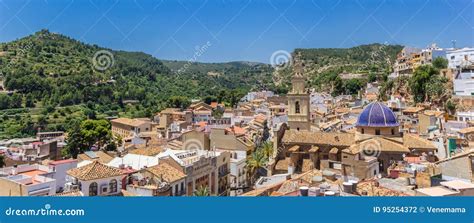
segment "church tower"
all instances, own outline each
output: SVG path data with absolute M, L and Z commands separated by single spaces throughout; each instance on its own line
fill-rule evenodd
M 287 96 L 288 100 L 288 124 L 290 129 L 310 131 L 310 100 L 310 96 L 305 88 L 305 78 L 303 75 L 304 69 L 304 65 L 301 59 L 301 53 L 299 53 L 293 57 L 294 74 L 292 78 L 292 88 Z

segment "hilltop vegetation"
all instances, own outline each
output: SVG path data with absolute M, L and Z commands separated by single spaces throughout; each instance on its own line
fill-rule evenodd
M 186 107 L 192 99 L 223 102 L 228 106 L 234 106 L 242 96 L 251 90 L 271 90 L 284 94 L 288 90 L 293 66 L 288 66 L 283 69 L 275 69 L 269 65 L 250 62 L 202 63 L 187 61 L 172 61 L 160 60 L 146 53 L 118 51 L 83 43 L 63 35 L 43 30 L 32 35 L 7 43 L 0 43 L 0 86 L 4 92 L 0 92 L 0 138 L 31 136 L 39 129 L 46 131 L 65 130 L 78 120 L 91 119 L 100 119 L 113 116 L 140 117 L 151 117 L 157 112 L 168 106 Z M 372 44 L 346 49 L 296 49 L 294 53 L 301 54 L 305 64 L 305 73 L 308 77 L 309 86 L 322 91 L 328 91 L 334 94 L 354 94 L 365 85 L 366 81 L 383 80 L 390 71 L 392 62 L 402 46 Z M 343 80 L 338 75 L 343 72 L 363 74 L 363 79 Z M 95 55 L 104 50 L 111 53 L 103 60 Z
M 15 137 L 30 135 L 39 128 L 46 130 L 64 130 L 69 118 L 101 118 L 109 116 L 149 117 L 171 104 L 187 104 L 192 99 L 202 99 L 212 97 L 212 100 L 218 100 L 231 106 L 249 90 L 273 87 L 271 79 L 272 67 L 268 65 L 241 62 L 208 64 L 196 63 L 177 73 L 173 70 L 185 62 L 164 62 L 144 53 L 117 51 L 83 43 L 62 35 L 43 30 L 30 36 L 12 42 L 0 44 L 0 78 L 9 94 L 0 93 L 0 118 L 4 120 L 0 126 L 0 138 L 15 136 Z M 95 68 L 93 63 L 111 62 L 94 60 L 94 54 L 104 49 L 113 55 L 113 65 L 104 70 Z M 209 75 L 210 71 L 220 75 Z
M 314 88 L 319 91 L 325 91 L 330 92 L 334 95 L 347 94 L 354 94 L 364 86 L 367 81 L 371 82 L 377 80 L 386 81 L 388 74 L 392 72 L 392 65 L 396 58 L 397 53 L 400 52 L 403 47 L 399 45 L 369 44 L 346 49 L 342 48 L 295 49 L 294 55 L 300 55 L 305 65 L 305 73 L 309 80 L 309 86 Z M 288 86 L 292 67 L 289 66 L 276 72 L 275 76 L 278 82 L 284 86 Z M 361 74 L 362 78 L 357 79 L 343 80 L 339 75 L 342 73 L 348 73 Z

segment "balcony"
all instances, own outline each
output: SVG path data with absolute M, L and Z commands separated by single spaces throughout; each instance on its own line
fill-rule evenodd
M 224 171 L 219 171 L 218 174 L 219 179 L 220 178 L 225 176 L 231 173 L 230 172 L 229 170 L 222 170 Z

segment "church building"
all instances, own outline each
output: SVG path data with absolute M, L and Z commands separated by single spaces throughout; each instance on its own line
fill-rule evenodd
M 292 80 L 292 88 L 287 95 L 288 101 L 288 122 L 289 128 L 294 130 L 298 130 L 310 131 L 311 124 L 310 123 L 310 96 L 305 88 L 305 84 L 306 80 L 303 74 L 304 70 L 304 64 L 301 59 L 301 55 L 299 54 L 293 57 L 294 73 Z

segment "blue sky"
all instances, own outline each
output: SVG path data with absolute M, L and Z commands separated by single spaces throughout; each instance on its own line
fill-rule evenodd
M 0 0 L 0 42 L 10 41 L 30 34 L 44 28 L 60 33 L 82 41 L 110 48 L 131 51 L 143 51 L 161 59 L 187 60 L 194 57 L 198 47 L 210 45 L 196 60 L 206 62 L 243 61 L 256 61 L 268 63 L 273 52 L 280 50 L 291 51 L 296 48 L 347 47 L 376 42 L 424 47 L 433 42 L 444 47 L 450 47 L 455 39 L 457 47 L 474 46 L 474 0 L 388 0 L 384 1 L 368 0 L 267 0 L 96 0 Z

